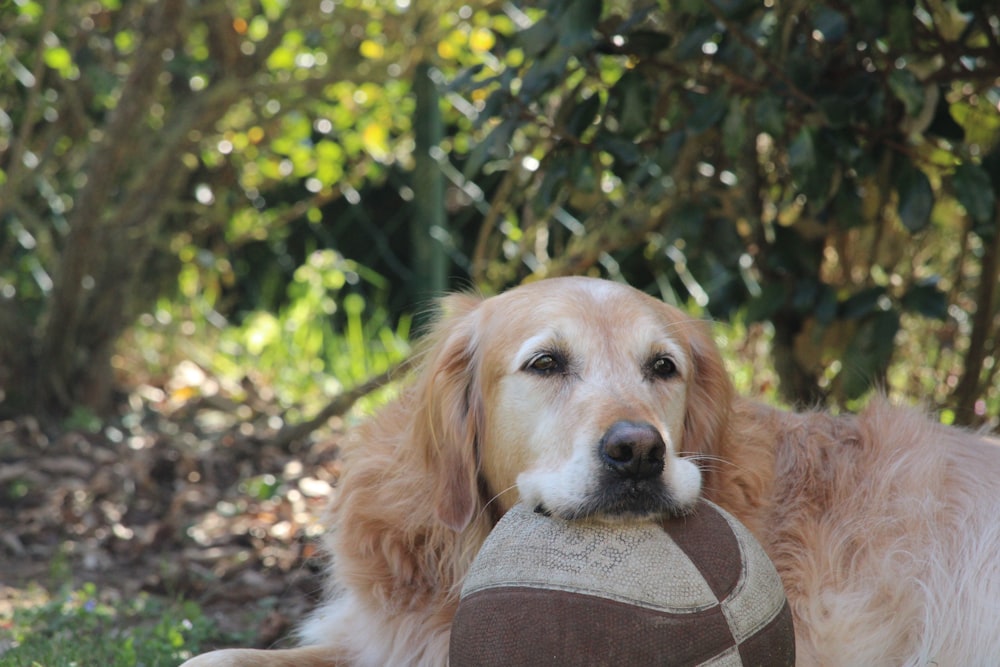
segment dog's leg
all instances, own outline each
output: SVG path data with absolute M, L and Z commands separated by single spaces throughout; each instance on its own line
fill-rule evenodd
M 296 649 L 278 650 L 229 649 L 214 651 L 197 656 L 185 662 L 181 667 L 335 667 L 343 662 L 336 657 L 336 651 L 328 647 L 305 647 Z

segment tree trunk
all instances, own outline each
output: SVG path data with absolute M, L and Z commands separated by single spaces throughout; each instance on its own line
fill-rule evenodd
M 242 94 L 240 78 L 222 79 L 204 91 L 176 101 L 172 112 L 159 132 L 151 132 L 146 122 L 150 107 L 156 102 L 165 64 L 163 50 L 180 48 L 185 35 L 185 0 L 171 0 L 150 5 L 142 27 L 141 50 L 124 85 L 120 102 L 104 126 L 103 139 L 92 147 L 87 163 L 88 182 L 77 196 L 46 311 L 40 322 L 34 350 L 37 372 L 30 388 L 33 412 L 59 416 L 79 405 L 105 416 L 113 406 L 113 372 L 111 360 L 118 337 L 158 293 L 157 278 L 148 268 L 152 258 L 165 245 L 164 226 L 172 205 L 181 199 L 190 174 L 180 157 L 193 148 L 192 129 L 213 126 Z
M 439 96 L 435 85 L 430 76 L 430 65 L 423 63 L 416 68 L 414 83 L 416 106 L 414 117 L 415 150 L 414 187 L 414 201 L 415 215 L 411 226 L 413 285 L 411 289 L 415 303 L 425 303 L 430 299 L 441 295 L 447 286 L 448 258 L 444 244 L 448 232 L 444 201 L 444 185 L 442 172 L 432 151 L 439 148 L 443 133 Z
M 985 251 L 980 267 L 980 278 L 976 297 L 977 308 L 973 321 L 968 350 L 965 355 L 963 373 L 951 399 L 957 423 L 970 426 L 982 423 L 984 416 L 976 413 L 975 404 L 986 390 L 981 380 L 987 356 L 990 339 L 995 336 L 994 318 L 1000 279 L 1000 202 L 995 209 L 995 227 L 992 239 L 984 239 Z
M 798 408 L 812 408 L 823 405 L 826 401 L 826 396 L 820 389 L 815 372 L 799 363 L 796 351 L 796 340 L 802 333 L 806 324 L 804 314 L 786 309 L 774 314 L 772 321 L 775 331 L 772 343 L 771 355 L 775 371 L 779 378 L 778 389 L 782 400 Z
M 148 173 L 142 166 L 155 139 L 149 136 L 145 120 L 157 94 L 165 49 L 176 49 L 183 37 L 179 29 L 186 4 L 183 0 L 167 0 L 149 6 L 140 29 L 139 51 L 122 90 L 120 101 L 109 117 L 100 139 L 92 147 L 85 167 L 87 182 L 75 199 L 60 261 L 37 341 L 38 373 L 33 392 L 36 412 L 61 415 L 77 403 L 103 415 L 112 405 L 112 383 L 111 358 L 113 345 L 128 322 L 129 295 L 156 238 L 162 215 L 150 210 L 138 224 L 125 213 L 122 199 L 146 188 L 157 191 L 161 199 L 170 196 L 162 191 L 163 185 L 141 178 Z

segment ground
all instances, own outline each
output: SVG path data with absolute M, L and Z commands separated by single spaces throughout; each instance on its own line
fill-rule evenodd
M 214 396 L 178 402 L 175 397 L 134 395 L 123 401 L 121 415 L 103 423 L 82 417 L 48 429 L 31 417 L 0 422 L 0 621 L 15 609 L 91 582 L 105 601 L 128 600 L 141 593 L 196 601 L 224 634 L 237 630 L 259 648 L 286 644 L 290 628 L 315 602 L 321 588 L 323 557 L 317 548 L 321 514 L 338 475 L 337 419 L 325 436 L 278 446 L 273 443 L 283 424 L 280 411 L 270 405 L 237 404 Z

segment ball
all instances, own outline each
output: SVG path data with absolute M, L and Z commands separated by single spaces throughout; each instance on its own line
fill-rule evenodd
M 538 514 L 518 504 L 496 525 L 473 562 L 464 584 L 451 632 L 450 661 L 451 667 L 538 665 L 760 665 L 770 667 L 794 664 L 794 638 L 791 614 L 779 576 L 762 547 L 742 524 L 716 505 L 702 499 L 688 516 L 660 520 L 606 521 L 567 521 Z

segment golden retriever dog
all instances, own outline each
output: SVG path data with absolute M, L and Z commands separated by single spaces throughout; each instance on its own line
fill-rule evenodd
M 410 385 L 356 432 L 344 455 L 344 473 L 333 498 L 326 544 L 331 557 L 328 597 L 300 629 L 302 648 L 276 651 L 225 650 L 193 658 L 188 667 L 364 665 L 447 665 L 450 628 L 465 573 L 492 526 L 517 500 L 563 518 L 682 514 L 702 494 L 739 518 L 763 544 L 781 575 L 794 616 L 798 660 L 801 665 L 923 665 L 971 667 L 1000 664 L 1000 446 L 879 399 L 858 416 L 785 412 L 736 396 L 707 325 L 626 285 L 588 278 L 558 278 L 527 284 L 490 299 L 458 294 L 448 297 Z

